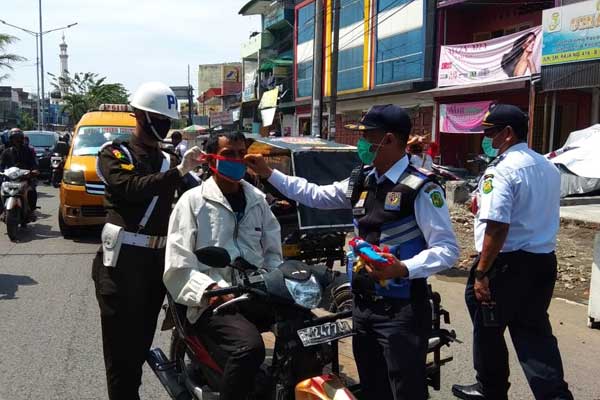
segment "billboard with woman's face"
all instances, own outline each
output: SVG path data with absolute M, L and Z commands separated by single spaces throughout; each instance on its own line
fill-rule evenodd
M 486 41 L 467 44 L 443 46 L 441 47 L 438 83 L 439 87 L 498 81 L 540 73 L 541 55 L 541 25 L 527 30 Z

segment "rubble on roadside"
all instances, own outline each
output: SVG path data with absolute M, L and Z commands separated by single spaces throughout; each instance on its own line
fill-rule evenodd
M 555 290 L 555 296 L 586 303 L 589 297 L 589 288 L 593 255 L 593 243 L 595 234 L 600 231 L 597 226 L 562 220 L 557 240 L 558 275 Z M 466 205 L 451 207 L 450 212 L 461 253 L 457 268 L 464 270 L 469 270 L 477 254 L 474 248 L 473 223 L 473 216 Z

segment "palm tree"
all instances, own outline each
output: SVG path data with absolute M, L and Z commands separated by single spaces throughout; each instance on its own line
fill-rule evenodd
M 15 54 L 7 53 L 7 49 L 8 45 L 18 40 L 18 38 L 5 34 L 0 34 L 0 69 L 13 69 L 12 64 L 16 62 L 27 60 L 22 57 Z M 0 81 L 7 78 L 9 74 L 0 75 Z
M 73 122 L 77 123 L 82 116 L 87 112 L 98 107 L 104 103 L 123 104 L 128 102 L 128 95 L 127 91 L 122 84 L 118 83 L 110 84 L 105 82 L 107 77 L 100 77 L 95 73 L 87 72 L 85 73 L 75 73 L 72 78 L 69 74 L 65 77 L 60 76 L 54 77 L 52 84 L 55 90 L 60 93 L 61 89 L 65 92 L 62 97 L 63 106 L 62 111 L 68 114 Z

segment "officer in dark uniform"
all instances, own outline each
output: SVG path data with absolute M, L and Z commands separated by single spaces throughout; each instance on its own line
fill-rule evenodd
M 506 400 L 509 387 L 509 373 L 508 352 L 504 337 L 507 327 L 535 399 L 572 400 L 572 396 L 565 381 L 561 357 L 556 339 L 553 335 L 547 311 L 551 300 L 557 273 L 557 262 L 555 254 L 556 241 L 560 220 L 560 174 L 557 168 L 543 156 L 530 149 L 527 144 L 528 118 L 516 105 L 498 104 L 492 106 L 484 118 L 484 136 L 482 147 L 487 155 L 495 158 L 486 170 L 479 183 L 476 199 L 475 234 L 475 246 L 480 255 L 475 261 L 465 291 L 466 301 L 474 327 L 473 338 L 474 367 L 477 372 L 477 383 L 470 385 L 453 385 L 453 394 L 462 399 Z
M 431 325 L 431 309 L 428 300 L 426 278 L 453 265 L 458 257 L 458 248 L 442 191 L 428 172 L 411 166 L 404 150 L 411 130 L 411 119 L 402 108 L 394 105 L 372 106 L 359 124 L 346 127 L 362 133 L 357 145 L 358 155 L 366 167 L 357 168 L 349 179 L 320 187 L 298 177 L 287 176 L 276 170 L 271 170 L 262 157 L 255 155 L 246 156 L 247 164 L 288 198 L 311 207 L 326 209 L 353 208 L 356 235 L 375 245 L 389 246 L 391 254 L 387 255 L 391 265 L 382 270 L 373 265 L 355 272 L 349 262 L 354 298 L 353 320 L 357 334 L 353 339 L 353 350 L 365 399 L 377 400 L 423 400 L 428 397 L 426 381 L 426 354 Z
M 139 400 L 138 390 L 141 383 L 142 367 L 152 342 L 160 309 L 164 299 L 165 289 L 162 282 L 167 228 L 175 191 L 182 181 L 182 177 L 196 165 L 200 150 L 195 148 L 188 151 L 180 162 L 176 156 L 160 151 L 159 142 L 167 136 L 172 119 L 178 118 L 177 104 L 175 96 L 169 87 L 156 81 L 142 85 L 134 95 L 131 102 L 137 123 L 133 136 L 129 142 L 114 141 L 103 146 L 99 152 L 97 170 L 99 176 L 106 186 L 107 221 L 102 233 L 102 246 L 94 260 L 92 273 L 101 314 L 103 346 L 109 396 L 111 400 Z

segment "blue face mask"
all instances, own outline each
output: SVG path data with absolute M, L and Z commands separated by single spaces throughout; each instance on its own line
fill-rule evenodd
M 227 179 L 234 181 L 240 181 L 244 176 L 246 172 L 246 166 L 242 160 L 226 158 L 224 157 L 216 156 L 216 168 L 215 172 Z

